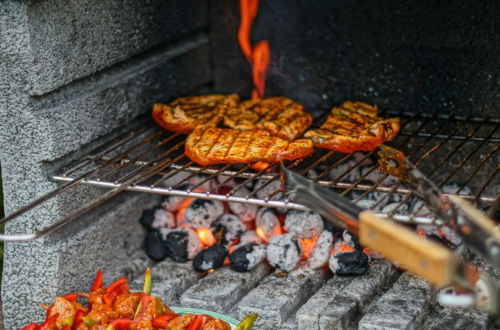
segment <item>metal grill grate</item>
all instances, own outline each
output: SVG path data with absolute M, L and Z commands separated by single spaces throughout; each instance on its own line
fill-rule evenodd
M 176 195 L 235 202 L 249 203 L 271 207 L 306 209 L 301 205 L 292 203 L 281 197 L 279 186 L 279 165 L 275 164 L 256 170 L 256 164 L 238 165 L 226 165 L 202 167 L 193 162 L 182 153 L 186 135 L 174 134 L 163 130 L 146 118 L 116 139 L 82 158 L 60 174 L 53 176 L 54 180 L 67 183 L 55 191 L 41 198 L 24 208 L 5 218 L 1 222 L 5 223 L 21 213 L 59 194 L 77 184 L 85 184 L 109 188 L 108 192 L 73 212 L 52 226 L 32 235 L 18 235 L 17 239 L 29 240 L 42 236 L 124 190 L 166 195 Z M 455 193 L 474 201 L 481 207 L 486 207 L 496 199 L 500 185 L 498 174 L 500 167 L 498 152 L 500 145 L 500 119 L 492 119 L 390 112 L 383 115 L 401 117 L 401 133 L 389 145 L 399 149 L 440 187 L 453 182 L 456 189 L 447 193 Z M 285 166 L 311 178 L 325 186 L 337 189 L 357 202 L 377 191 L 382 195 L 371 208 L 375 209 L 386 200 L 397 194 L 400 198 L 398 205 L 389 212 L 378 213 L 399 221 L 415 223 L 433 223 L 433 216 L 419 214 L 423 204 L 409 211 L 407 205 L 414 197 L 404 185 L 380 173 L 373 181 L 373 175 L 379 173 L 377 163 L 365 164 L 376 156 L 376 150 L 368 153 L 345 154 L 319 149 L 305 159 L 287 162 Z M 261 184 L 249 193 L 242 194 L 243 188 L 257 180 L 262 180 Z M 364 165 L 361 175 L 353 180 L 348 180 L 349 174 Z M 191 182 L 194 177 L 199 178 L 193 189 L 181 189 L 184 183 Z M 237 181 L 232 189 L 222 191 L 222 187 L 233 180 Z M 218 179 L 208 190 L 201 191 L 197 188 Z M 325 118 L 318 118 L 315 122 L 321 124 Z

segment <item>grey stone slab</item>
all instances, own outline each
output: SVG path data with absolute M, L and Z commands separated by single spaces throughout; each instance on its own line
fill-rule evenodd
M 256 322 L 255 327 L 258 329 L 278 329 L 297 309 L 301 305 L 314 293 L 324 280 L 327 273 L 323 270 L 313 270 L 302 268 L 293 271 L 284 277 L 276 276 L 276 274 L 272 274 L 267 277 L 238 304 L 237 311 L 238 318 L 241 318 L 250 313 L 258 313 L 259 317 Z
M 194 284 L 199 278 L 199 273 L 195 272 L 192 267 L 192 262 L 181 263 L 177 263 L 171 260 L 167 259 L 155 265 L 151 268 L 153 285 L 152 288 L 152 294 L 161 298 L 168 305 L 176 305 L 179 301 L 179 297 L 186 289 Z M 131 286 L 136 290 L 142 290 L 143 286 L 143 277 L 138 277 L 132 282 Z
M 436 310 L 429 316 L 425 325 L 425 329 L 432 330 L 455 329 L 480 330 L 489 329 L 490 327 L 488 316 L 486 312 L 475 309 L 460 309 L 442 308 L 436 305 Z
M 351 326 L 370 302 L 381 292 L 387 284 L 393 280 L 398 271 L 386 261 L 375 261 L 370 265 L 370 269 L 367 274 L 360 276 L 349 276 L 343 277 L 337 276 L 325 283 L 298 311 L 296 316 L 300 329 L 318 329 L 347 328 Z
M 125 0 L 100 2 L 72 0 L 47 0 L 31 2 L 25 6 L 30 35 L 30 45 L 33 58 L 30 77 L 30 93 L 40 95 L 117 63 L 157 46 L 176 40 L 194 30 L 206 27 L 208 23 L 207 1 L 185 1 L 179 0 L 167 1 L 157 0 L 145 1 Z
M 187 307 L 200 308 L 222 313 L 229 312 L 235 304 L 256 286 L 262 278 L 269 273 L 270 268 L 266 263 L 262 263 L 251 271 L 242 273 L 235 272 L 226 267 L 209 274 L 188 289 L 181 295 L 180 300 L 181 305 Z
M 386 291 L 361 319 L 358 326 L 359 329 L 421 329 L 424 318 L 428 315 L 431 303 L 435 292 L 427 282 L 408 273 L 403 273 L 390 290 Z

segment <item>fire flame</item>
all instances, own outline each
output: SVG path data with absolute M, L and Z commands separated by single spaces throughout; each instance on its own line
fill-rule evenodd
M 253 22 L 257 14 L 258 8 L 258 0 L 240 0 L 240 11 L 241 17 L 240 26 L 238 30 L 238 41 L 243 53 L 252 67 L 252 76 L 254 87 L 252 91 L 252 98 L 260 98 L 264 97 L 266 73 L 270 61 L 271 53 L 268 41 L 264 40 L 259 42 L 252 48 L 250 37 L 250 33 Z
M 318 238 L 316 235 L 315 237 L 308 239 L 299 239 L 300 243 L 301 251 L 301 259 L 308 259 L 312 252 L 316 244 L 316 242 Z
M 210 228 L 203 228 L 201 229 L 197 229 L 197 234 L 201 241 L 205 246 L 211 246 L 215 244 L 216 242 L 216 240 Z
M 259 227 L 257 227 L 255 231 L 256 231 L 257 236 L 263 240 L 264 242 L 268 242 L 271 237 L 283 234 L 283 232 L 280 223 L 278 222 L 273 228 L 271 233 L 269 234 L 271 235 L 267 235 L 263 229 Z

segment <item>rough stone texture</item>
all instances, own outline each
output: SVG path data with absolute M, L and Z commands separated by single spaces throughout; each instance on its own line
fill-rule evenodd
M 237 315 L 240 319 L 250 313 L 258 313 L 259 317 L 254 325 L 258 329 L 280 329 L 282 324 L 291 316 L 293 312 L 313 294 L 322 283 L 326 275 L 324 270 L 313 270 L 300 268 L 293 271 L 286 276 L 282 277 L 272 274 L 267 277 L 238 304 L 237 311 Z
M 392 265 L 385 261 L 376 261 L 371 266 L 369 273 L 362 276 L 353 277 L 352 280 L 339 291 L 332 295 L 332 299 L 321 313 L 319 319 L 319 329 L 349 329 L 355 327 L 357 321 L 366 311 L 367 307 L 378 295 L 382 293 L 386 286 L 394 280 L 398 273 Z
M 151 268 L 153 285 L 152 290 L 152 294 L 161 298 L 168 305 L 174 305 L 178 304 L 180 294 L 197 281 L 199 277 L 199 273 L 193 271 L 192 266 L 192 262 L 182 263 L 178 263 L 171 260 L 166 260 L 157 264 Z M 131 288 L 135 290 L 142 291 L 143 285 L 143 277 L 139 276 L 131 283 Z
M 99 4 L 75 1 L 65 2 L 56 0 L 26 1 L 0 1 L 0 146 L 0 157 L 4 185 L 5 209 L 7 214 L 58 186 L 48 179 L 55 170 L 78 156 L 75 151 L 89 150 L 116 135 L 118 127 L 149 111 L 152 103 L 195 92 L 197 88 L 210 82 L 209 48 L 203 28 L 206 24 L 206 1 L 174 2 L 151 1 L 138 3 L 126 0 Z M 87 288 L 97 269 L 102 267 L 107 275 L 116 273 L 143 239 L 135 234 L 143 232 L 136 221 L 143 207 L 152 201 L 153 197 L 136 197 L 127 202 L 127 194 L 101 206 L 97 213 L 83 217 L 53 235 L 33 243 L 6 243 L 2 291 L 5 328 L 12 329 L 20 327 L 26 319 L 41 320 L 38 303 L 49 303 L 57 293 Z M 101 193 L 102 189 L 79 187 L 20 218 L 5 228 L 8 233 L 31 231 L 55 222 L 70 209 L 80 205 Z M 173 35 L 187 38 L 173 42 Z
M 269 273 L 270 267 L 263 262 L 250 272 L 243 273 L 235 272 L 226 267 L 209 274 L 183 293 L 180 298 L 180 302 L 182 306 L 205 309 L 221 313 L 227 313 L 236 303 L 256 286 L 262 278 Z
M 481 330 L 489 328 L 490 324 L 489 325 L 488 315 L 484 312 L 474 309 L 466 310 L 460 309 L 442 308 L 436 305 L 436 310 L 432 313 L 424 327 L 426 329 L 432 330 L 453 329 Z
M 479 4 L 475 1 L 464 1 L 456 6 L 430 0 L 413 3 L 390 0 L 375 3 L 367 0 L 345 1 L 296 1 L 260 1 L 258 14 L 252 32 L 252 41 L 268 40 L 272 53 L 266 88 L 267 95 L 285 95 L 304 104 L 307 109 L 324 108 L 352 99 L 376 103 L 383 109 L 452 113 L 474 113 L 498 117 L 500 85 L 498 81 L 500 45 L 496 42 L 500 29 L 497 19 L 500 3 L 492 1 Z M 211 4 L 213 50 L 223 48 L 214 59 L 216 87 L 220 92 L 242 92 L 247 95 L 251 92 L 250 67 L 237 44 L 235 32 L 239 23 L 238 2 L 214 0 Z
M 385 292 L 380 298 L 362 318 L 359 322 L 358 329 L 420 329 L 425 318 L 428 315 L 431 301 L 434 295 L 434 291 L 428 283 L 408 273 L 405 273 L 400 276 L 391 289 Z
M 30 75 L 30 93 L 38 95 L 44 94 L 66 84 L 127 59 L 146 50 L 178 39 L 195 30 L 204 28 L 208 25 L 207 1 L 159 0 L 142 1 L 126 0 L 96 2 L 88 0 L 43 0 L 33 2 L 27 9 L 30 39 L 33 55 L 33 69 Z

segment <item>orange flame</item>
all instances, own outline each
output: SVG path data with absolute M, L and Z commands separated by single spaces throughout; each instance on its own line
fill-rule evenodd
M 332 249 L 331 254 L 332 255 L 333 255 L 340 252 L 352 252 L 356 250 L 352 248 L 345 242 L 343 242 L 339 245 L 341 246 L 336 246 Z
M 215 244 L 216 242 L 216 240 L 212 232 L 209 228 L 204 228 L 200 229 L 197 229 L 197 232 L 198 236 L 202 242 L 205 246 L 211 246 Z
M 258 0 L 240 0 L 240 11 L 241 17 L 240 26 L 238 30 L 238 41 L 243 53 L 252 67 L 252 76 L 254 87 L 252 91 L 252 98 L 259 98 L 264 97 L 266 73 L 270 61 L 271 53 L 268 41 L 266 40 L 258 42 L 253 49 L 250 40 L 250 31 L 258 10 Z
M 258 227 L 255 230 L 258 237 L 262 239 L 264 242 L 268 242 L 270 238 L 274 236 L 281 235 L 283 232 L 281 226 L 281 225 L 278 221 L 273 228 L 271 233 L 268 236 L 266 233 L 262 228 Z
M 316 242 L 318 238 L 316 235 L 315 237 L 308 239 L 299 239 L 301 248 L 301 258 L 304 259 L 308 259 L 311 254 L 316 244 Z

